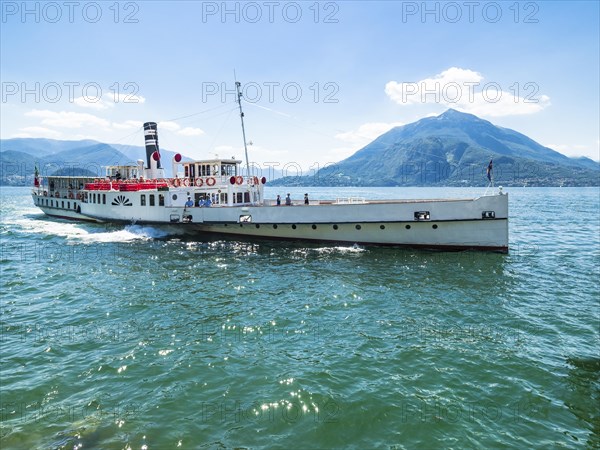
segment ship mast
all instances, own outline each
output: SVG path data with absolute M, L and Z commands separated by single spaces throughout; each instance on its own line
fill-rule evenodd
M 239 106 L 242 130 L 244 145 L 245 154 L 247 169 L 247 176 L 250 177 L 250 170 L 246 138 L 244 124 L 244 114 L 242 110 L 241 102 L 242 94 L 240 90 L 241 83 L 236 80 L 237 102 Z

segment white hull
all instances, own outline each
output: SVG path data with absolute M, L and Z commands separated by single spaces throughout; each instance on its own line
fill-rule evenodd
M 111 201 L 123 192 L 107 192 L 107 204 L 82 203 L 82 214 L 89 219 L 99 221 L 146 224 L 167 224 L 177 226 L 189 233 L 211 234 L 216 233 L 234 236 L 277 239 L 321 241 L 450 249 L 477 249 L 508 252 L 508 195 L 493 195 L 472 199 L 405 200 L 401 201 L 378 201 L 353 204 L 338 204 L 324 201 L 318 204 L 286 206 L 220 206 L 187 208 L 171 205 L 157 206 L 140 206 L 137 192 L 127 194 L 128 206 L 121 203 L 113 205 Z M 418 221 L 415 216 L 420 212 L 427 212 L 427 218 Z M 484 217 L 486 212 L 493 212 L 493 217 Z M 172 195 L 178 191 L 170 191 L 165 194 Z
M 469 221 L 438 222 L 430 223 L 408 223 L 404 222 L 384 223 L 322 224 L 318 225 L 313 229 L 312 224 L 299 224 L 294 228 L 288 224 L 275 226 L 262 225 L 258 228 L 254 225 L 196 225 L 192 227 L 199 232 L 277 239 L 319 241 L 379 245 L 418 247 L 434 249 L 459 250 L 464 249 L 479 249 L 506 252 L 508 247 L 498 236 L 504 235 L 507 228 L 507 219 L 488 221 L 484 225 Z M 411 229 L 406 229 L 406 225 L 410 225 Z M 438 225 L 434 230 L 433 225 Z M 357 230 L 356 225 L 361 227 Z M 335 224 L 338 228 L 334 229 Z

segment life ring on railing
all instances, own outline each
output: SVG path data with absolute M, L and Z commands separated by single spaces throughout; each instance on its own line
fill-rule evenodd
M 213 177 L 209 177 L 206 182 L 207 185 L 210 186 L 214 186 L 216 183 L 216 179 Z
M 180 180 L 181 179 L 176 178 L 174 179 L 173 180 L 173 186 L 175 187 L 179 187 L 181 183 Z
M 236 183 L 237 185 L 241 185 L 243 182 L 243 177 L 241 176 L 237 176 L 236 179 Z
M 182 182 L 182 186 L 187 187 L 191 186 L 190 185 L 190 181 L 189 178 L 184 178 Z
M 195 186 L 199 187 L 203 186 L 203 179 L 199 177 L 197 178 L 196 178 L 195 182 Z
M 48 192 L 47 191 L 43 191 L 43 196 L 47 197 L 48 196 Z

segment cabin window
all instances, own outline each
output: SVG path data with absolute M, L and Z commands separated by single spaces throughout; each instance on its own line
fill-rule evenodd
M 249 192 L 245 192 L 244 195 L 244 202 L 249 203 L 250 201 L 250 194 Z
M 149 197 L 149 205 L 151 206 L 155 206 L 155 198 L 154 194 L 150 194 Z
M 184 176 L 186 179 L 189 175 L 189 167 L 190 166 L 186 165 L 184 167 Z
M 70 202 L 67 202 L 67 209 L 71 209 Z
M 96 193 L 92 194 L 92 203 L 96 203 L 96 194 L 94 194 Z
M 482 219 L 494 219 L 495 217 L 495 211 L 483 211 L 482 214 Z
M 140 199 L 140 205 L 142 206 L 146 206 L 146 196 L 145 194 L 141 194 Z
M 226 193 L 221 193 L 220 196 L 220 203 L 223 204 L 227 204 L 228 200 L 228 194 Z
M 64 201 L 61 201 L 61 208 L 64 209 Z
M 102 203 L 105 204 L 106 204 L 106 194 L 103 194 L 102 197 Z
M 159 194 L 158 197 L 159 202 L 159 206 L 164 206 L 165 204 L 165 198 L 163 194 Z
M 242 203 L 243 201 L 243 194 L 240 192 L 234 194 L 234 199 L 236 199 L 238 200 L 233 202 L 235 203 Z
M 426 220 L 430 220 L 430 212 L 428 211 L 415 211 L 414 214 L 414 220 L 421 221 Z

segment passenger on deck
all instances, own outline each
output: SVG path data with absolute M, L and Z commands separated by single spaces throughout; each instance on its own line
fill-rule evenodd
M 281 199 L 280 195 L 277 195 L 276 201 L 276 205 L 279 206 L 281 205 Z
M 190 199 L 192 198 L 188 196 L 188 199 L 186 203 L 185 204 L 185 208 L 193 207 L 194 206 L 194 202 Z
M 285 202 L 286 206 L 291 206 L 292 202 L 291 200 L 290 193 L 288 193 L 286 197 Z
M 309 202 L 308 193 L 305 193 L 304 196 L 304 203 L 305 205 L 309 205 Z

